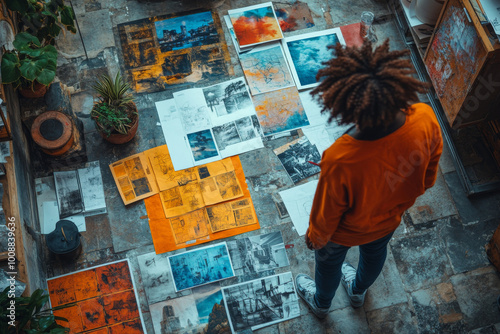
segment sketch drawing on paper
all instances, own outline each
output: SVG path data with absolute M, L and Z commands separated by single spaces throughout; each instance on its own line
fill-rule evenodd
M 225 123 L 219 126 L 216 126 L 212 128 L 215 140 L 220 151 L 224 151 L 227 147 L 246 141 L 257 138 L 258 136 L 258 129 L 256 129 L 251 116 L 247 116 L 236 120 L 231 122 Z
M 213 113 L 214 111 L 218 117 L 241 111 L 247 110 L 253 108 L 252 102 L 248 92 L 247 87 L 243 79 L 235 79 L 208 87 L 202 89 L 205 98 L 206 104 Z
M 54 178 L 60 218 L 65 218 L 81 212 L 83 211 L 83 201 L 78 180 L 76 170 L 70 171 L 54 172 Z
M 205 208 L 206 209 L 211 229 L 213 233 L 229 229 L 253 224 L 257 223 L 257 219 L 255 215 L 253 205 L 249 199 L 242 199 L 224 203 Z
M 297 232 L 301 236 L 305 234 L 309 225 L 309 219 L 313 201 L 318 182 L 317 180 L 314 180 L 295 187 L 281 191 L 279 193 L 288 212 L 294 226 Z
M 211 12 L 204 12 L 200 13 L 167 19 L 155 22 L 155 28 L 160 47 L 161 52 L 190 48 L 194 46 L 198 46 L 212 44 L 219 42 L 219 38 L 213 19 Z
M 332 29 L 286 38 L 283 44 L 285 53 L 287 57 L 295 80 L 297 85 L 298 89 L 303 89 L 312 88 L 320 83 L 315 79 L 319 69 L 323 67 L 322 63 L 329 60 L 333 57 L 332 50 L 327 49 L 327 46 L 339 43 L 346 45 L 339 27 Z
M 228 242 L 228 247 L 236 275 L 254 275 L 259 272 L 274 269 L 281 267 L 288 266 L 289 264 L 282 236 L 280 231 L 265 234 L 242 238 Z
M 224 300 L 230 321 L 232 332 L 238 332 L 250 328 L 253 330 L 300 316 L 300 309 L 298 303 L 298 298 L 294 286 L 292 274 L 289 272 L 286 273 L 267 277 L 227 287 L 222 289 Z
M 296 183 L 308 177 L 316 174 L 320 172 L 320 167 L 310 163 L 313 162 L 319 164 L 321 156 L 316 146 L 309 141 L 307 137 L 303 136 L 289 143 L 274 150 L 274 152 L 278 157 L 294 183 Z
M 235 276 L 233 270 L 226 243 L 218 244 L 201 248 L 176 255 L 171 256 L 168 258 L 175 286 L 177 291 L 187 289 Z
M 218 156 L 218 151 L 214 140 L 211 132 L 208 128 L 208 130 L 203 130 L 193 133 L 187 134 L 188 141 L 191 148 L 192 154 L 195 161 L 200 161 L 205 159 L 212 158 Z
M 77 170 L 79 179 L 85 212 L 87 216 L 91 213 L 102 213 L 106 212 L 106 206 L 101 173 L 99 161 L 89 162 L 88 167 Z
M 284 56 L 281 46 L 279 45 L 243 54 L 240 55 L 240 62 L 251 93 L 254 95 L 288 87 L 295 85 Z
M 201 328 L 195 301 L 193 295 L 189 295 L 183 297 L 171 299 L 165 301 L 150 305 L 149 308 L 151 315 L 154 331 L 155 334 L 188 333 L 200 333 Z
M 220 174 L 213 177 L 205 178 L 200 181 L 200 186 L 206 205 L 209 205 L 243 196 L 243 192 L 234 171 L 229 172 Z
M 177 297 L 191 293 L 187 290 L 176 295 L 172 277 L 169 270 L 168 257 L 166 254 L 155 254 L 155 252 L 144 254 L 137 257 L 141 274 L 143 286 L 146 294 L 149 305 L 175 297 Z
M 292 4 L 288 4 L 276 3 L 276 15 L 278 19 L 282 32 L 289 32 L 309 28 L 314 27 L 314 23 L 311 12 L 307 3 L 295 2 Z
M 242 48 L 257 44 L 281 39 L 283 36 L 271 2 L 258 5 L 241 8 L 228 11 L 231 22 L 240 47 Z
M 302 105 L 297 89 L 293 87 L 283 89 L 253 96 L 257 116 L 265 136 L 271 135 L 277 133 L 294 129 L 304 126 L 309 125 L 309 121 Z
M 208 221 L 204 209 L 200 209 L 186 214 L 178 217 L 171 218 L 170 222 L 176 243 L 177 244 L 182 244 L 190 241 L 194 241 L 203 237 L 207 236 L 209 234 L 208 227 Z
M 168 218 L 180 215 L 204 207 L 204 202 L 200 187 L 198 182 L 191 182 L 185 185 L 168 189 L 160 192 L 160 195 L 165 215 Z

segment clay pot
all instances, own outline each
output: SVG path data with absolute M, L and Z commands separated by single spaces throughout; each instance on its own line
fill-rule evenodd
M 43 97 L 46 93 L 48 89 L 48 86 L 42 84 L 36 81 L 35 81 L 33 85 L 33 90 L 30 86 L 30 88 L 20 88 L 19 91 L 22 96 L 28 98 L 36 98 Z
M 131 127 L 127 134 L 110 134 L 108 137 L 106 134 L 99 131 L 100 135 L 107 141 L 113 144 L 124 144 L 132 140 L 134 137 L 137 131 L 139 123 L 139 115 L 137 114 L 135 121 Z M 137 108 L 134 102 L 130 102 L 135 110 L 135 112 L 137 112 Z
M 36 144 L 39 145 L 43 152 L 52 156 L 60 156 L 67 152 L 71 147 L 74 141 L 73 131 L 74 131 L 73 123 L 69 117 L 61 112 L 57 111 L 48 111 L 41 114 L 35 119 L 31 128 L 31 135 Z

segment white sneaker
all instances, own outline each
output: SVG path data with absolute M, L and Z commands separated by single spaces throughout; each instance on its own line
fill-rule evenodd
M 342 276 L 341 280 L 342 284 L 346 291 L 350 300 L 352 307 L 357 308 L 363 306 L 366 293 L 366 291 L 361 294 L 353 294 L 352 289 L 352 285 L 355 279 L 356 275 L 356 270 L 353 266 L 346 262 L 344 262 L 342 266 Z
M 312 311 L 318 318 L 322 319 L 326 317 L 329 311 L 329 308 L 321 308 L 316 305 L 316 302 L 314 297 L 316 292 L 316 285 L 314 280 L 309 276 L 304 274 L 300 274 L 296 276 L 295 281 L 298 293 L 301 298 L 305 301 Z

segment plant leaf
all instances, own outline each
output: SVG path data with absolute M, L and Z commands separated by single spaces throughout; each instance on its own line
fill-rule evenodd
M 38 324 L 39 326 L 39 330 L 44 331 L 54 324 L 55 323 L 55 319 L 53 315 L 49 315 L 49 316 L 39 318 Z
M 6 0 L 5 2 L 8 9 L 19 12 L 22 15 L 24 15 L 29 8 L 29 4 L 28 4 L 27 0 Z
M 20 66 L 19 59 L 14 53 L 7 53 L 3 55 L 1 62 L 1 66 L 2 82 L 6 84 L 15 82 L 19 80 L 21 76 L 21 73 L 19 67 Z
M 32 43 L 39 47 L 42 45 L 41 44 L 37 37 L 30 34 L 26 32 L 22 32 L 17 34 L 14 41 L 13 42 L 14 47 L 19 50 L 25 49 L 30 47 L 30 43 Z
M 30 59 L 25 59 L 21 64 L 20 68 L 19 68 L 21 72 L 21 76 L 30 81 L 34 81 L 40 73 L 42 69 L 40 65 L 40 61 L 36 62 Z

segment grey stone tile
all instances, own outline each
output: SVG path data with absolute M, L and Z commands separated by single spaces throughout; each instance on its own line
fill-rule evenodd
M 443 150 L 439 163 L 440 168 L 442 173 L 445 174 L 452 172 L 456 170 L 453 161 L 449 147 L 446 141 L 444 141 L 443 146 Z
M 81 238 L 83 250 L 85 252 L 90 252 L 107 248 L 112 247 L 112 241 L 110 227 L 107 214 L 103 214 L 99 215 L 86 217 L 86 232 L 81 232 L 82 238 Z
M 358 333 L 356 334 L 370 333 L 370 329 L 368 325 L 367 316 L 363 310 L 364 309 L 355 309 L 349 306 L 345 308 L 335 310 L 329 313 L 328 317 L 325 319 L 327 324 L 326 329 L 326 334 L 341 333 Z
M 435 185 L 427 190 L 424 194 L 417 198 L 414 205 L 410 208 L 408 210 L 414 224 L 421 224 L 458 214 L 457 209 L 456 209 L 445 181 L 440 171 L 438 173 Z
M 490 325 L 488 326 L 472 330 L 467 333 L 471 334 L 498 334 L 498 330 L 495 325 Z
M 500 323 L 500 313 L 498 309 L 496 301 L 497 297 L 500 293 L 500 279 L 492 265 L 469 272 L 452 276 L 450 280 L 453 286 L 458 302 L 463 313 L 467 326 L 469 330 L 480 328 L 492 324 Z
M 442 239 L 445 243 L 448 256 L 450 258 L 454 273 L 459 273 L 476 269 L 487 266 L 489 263 L 485 250 L 485 246 L 490 240 L 499 223 L 498 219 L 491 220 L 486 222 L 472 224 L 464 226 L 461 222 L 452 217 L 448 222 L 438 225 L 437 228 Z
M 446 280 L 452 273 L 451 265 L 445 254 L 445 245 L 439 237 L 434 229 L 421 234 L 406 238 L 393 240 L 391 247 L 399 273 L 406 291 L 413 291 L 436 284 Z
M 456 172 L 452 172 L 444 175 L 445 179 L 462 221 L 464 224 L 480 222 L 500 217 L 500 193 L 486 194 L 476 198 L 469 198 L 467 197 Z
M 381 309 L 370 311 L 366 315 L 371 333 L 378 334 L 399 333 L 412 334 L 416 334 L 418 333 L 416 321 L 412 316 L 412 312 L 407 303 L 404 303 Z
M 386 3 L 382 1 L 362 0 L 361 1 L 351 2 L 334 2 L 330 1 L 331 7 L 331 12 L 333 24 L 335 26 L 339 26 L 351 23 L 355 23 L 360 21 L 360 16 L 363 11 L 369 11 L 373 12 L 376 16 L 389 14 L 389 10 Z
M 416 291 L 411 294 L 413 307 L 415 311 L 420 333 L 458 333 L 465 332 L 465 325 L 461 311 L 455 297 L 454 292 L 450 283 L 444 283 L 434 287 Z
M 318 319 L 311 311 L 297 318 L 292 319 L 282 323 L 280 334 L 308 333 L 313 334 L 326 334 L 328 325 L 327 319 Z

